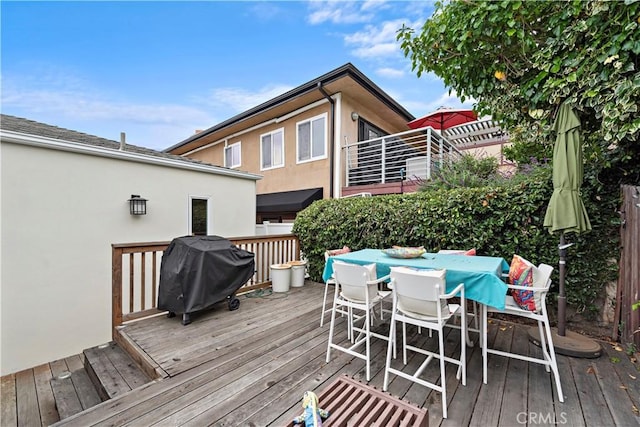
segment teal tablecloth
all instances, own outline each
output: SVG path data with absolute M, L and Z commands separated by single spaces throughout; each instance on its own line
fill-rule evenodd
M 333 276 L 333 261 L 338 260 L 362 265 L 375 263 L 378 278 L 388 275 L 392 266 L 404 266 L 425 269 L 447 269 L 446 286 L 448 292 L 460 283 L 464 283 L 466 298 L 502 310 L 505 306 L 505 297 L 507 290 L 507 285 L 501 278 L 503 272 L 508 272 L 510 265 L 502 258 L 497 257 L 473 256 L 427 253 L 420 258 L 410 259 L 391 258 L 378 249 L 365 249 L 331 257 L 326 262 L 322 278 L 325 282 Z

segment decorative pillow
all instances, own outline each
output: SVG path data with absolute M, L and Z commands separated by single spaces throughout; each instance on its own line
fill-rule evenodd
M 346 245 L 341 248 L 342 249 L 328 250 L 327 252 L 329 256 L 334 256 L 351 252 L 350 248 Z
M 404 258 L 404 259 L 421 257 L 427 251 L 422 247 L 406 247 L 394 246 L 390 249 L 384 249 L 383 252 L 388 256 L 395 258 Z
M 476 249 L 474 248 L 471 249 L 464 252 L 464 255 L 471 256 L 475 256 L 476 254 Z
M 536 267 L 530 262 L 518 255 L 514 255 L 510 266 L 509 275 L 509 284 L 517 286 L 526 286 L 530 287 L 534 286 L 534 272 Z M 520 308 L 534 312 L 539 310 L 539 295 L 537 298 L 533 291 L 528 290 L 512 289 L 511 294 L 515 302 Z M 535 303 L 537 299 L 538 304 Z

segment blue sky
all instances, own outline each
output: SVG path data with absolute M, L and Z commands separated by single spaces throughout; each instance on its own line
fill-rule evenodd
M 128 143 L 163 150 L 187 138 L 197 129 L 205 129 L 349 62 L 354 65 L 415 116 L 419 117 L 441 106 L 458 107 L 462 106 L 435 75 L 427 74 L 418 79 L 394 38 L 403 23 L 418 30 L 433 11 L 433 3 L 421 1 L 281 1 L 273 2 L 229 1 L 167 2 L 163 1 L 119 2 L 79 1 L 56 2 L 4 1 L 0 2 L 1 22 L 1 112 L 118 141 L 122 132 L 126 133 Z

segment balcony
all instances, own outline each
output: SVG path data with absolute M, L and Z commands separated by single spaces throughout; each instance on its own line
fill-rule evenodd
M 367 191 L 372 194 L 383 194 L 409 192 L 415 191 L 421 181 L 430 179 L 433 173 L 444 164 L 460 158 L 462 154 L 451 142 L 430 127 L 428 127 L 344 145 L 342 154 L 346 165 L 342 196 L 346 196 Z

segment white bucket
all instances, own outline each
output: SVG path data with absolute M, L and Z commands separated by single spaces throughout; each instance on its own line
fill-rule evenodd
M 291 269 L 291 287 L 301 287 L 304 285 L 304 281 L 306 270 L 306 261 L 290 261 Z
M 271 272 L 272 290 L 275 294 L 275 292 L 288 292 L 290 287 L 291 273 L 291 266 L 288 264 L 275 264 L 271 266 Z

